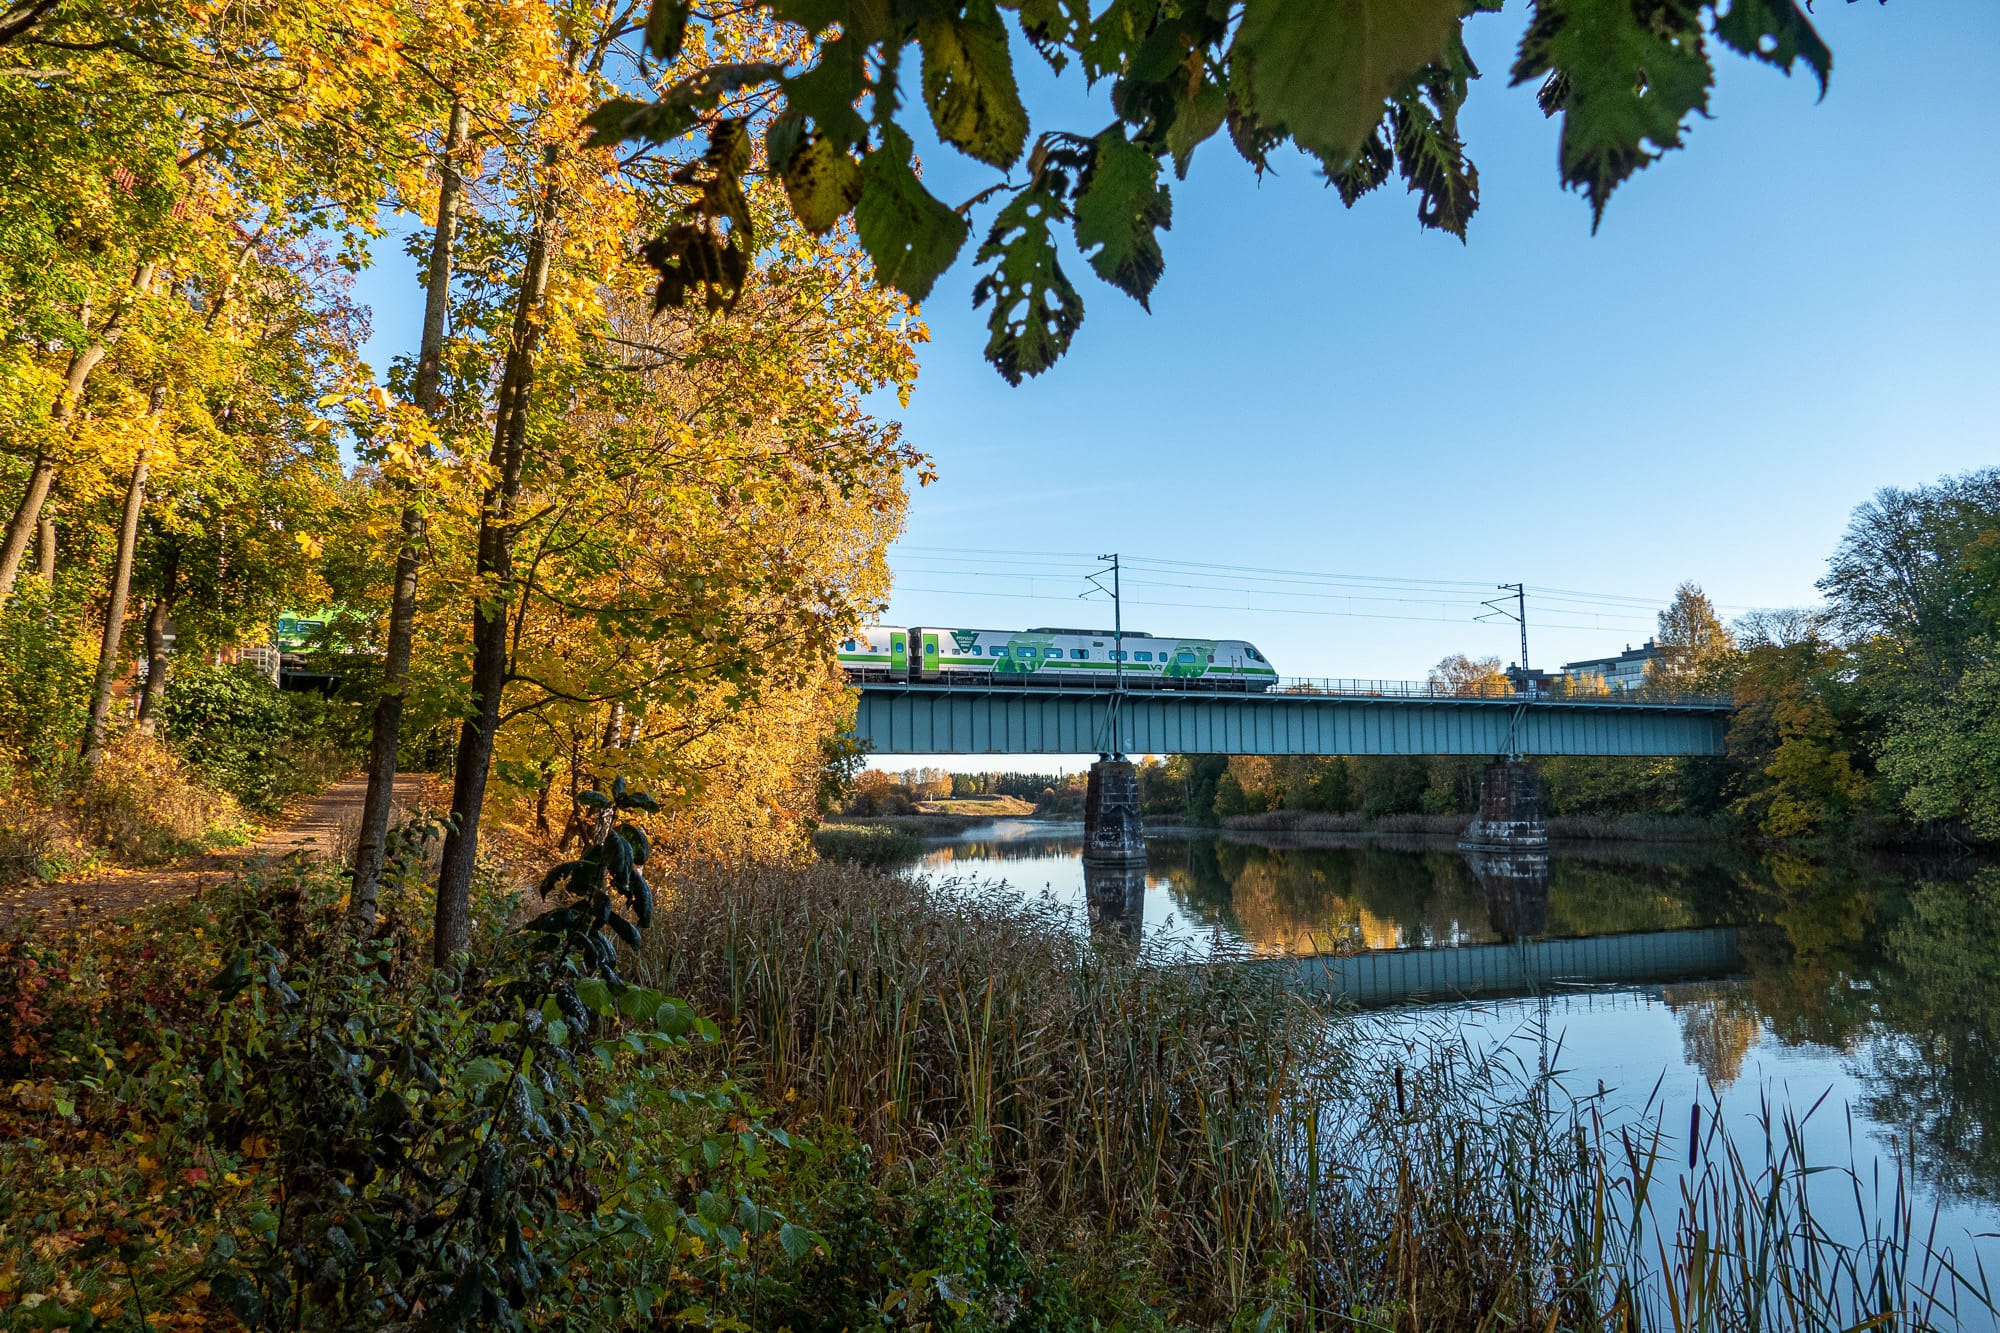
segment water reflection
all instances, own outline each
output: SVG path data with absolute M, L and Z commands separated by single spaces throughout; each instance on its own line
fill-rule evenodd
M 1618 847 L 1538 858 L 1464 856 L 1442 848 L 1154 838 L 1145 869 L 1084 873 L 1080 829 L 1028 825 L 982 829 L 933 848 L 922 869 L 947 875 L 982 875 L 1071 902 L 1105 938 L 1261 955 L 1318 956 L 1330 967 L 1374 951 L 1462 950 L 1461 959 L 1588 942 L 1606 949 L 1654 948 L 1665 961 L 1655 972 L 1624 972 L 1617 1006 L 1589 998 L 1609 993 L 1561 977 L 1535 1002 L 1567 1026 L 1580 1071 L 1646 1092 L 1662 1074 L 1755 1096 L 1773 1078 L 1788 1082 L 1801 1109 L 1832 1087 L 1891 1156 L 1903 1156 L 1940 1196 L 1967 1204 L 1990 1230 L 2000 1197 L 2000 869 L 1907 860 L 1817 859 L 1684 847 Z M 1673 970 L 1666 953 L 1713 945 L 1726 932 L 1730 949 L 1711 970 Z M 1488 1001 L 1443 1008 L 1473 1023 L 1507 1008 Z
M 1483 890 L 1489 922 L 1501 939 L 1534 938 L 1547 932 L 1550 868 L 1547 852 L 1512 851 L 1508 852 L 1466 852 L 1466 862 Z
M 1133 944 L 1138 943 L 1142 934 L 1147 877 L 1145 865 L 1084 863 L 1083 871 L 1088 917 L 1093 933 L 1102 938 L 1116 939 Z

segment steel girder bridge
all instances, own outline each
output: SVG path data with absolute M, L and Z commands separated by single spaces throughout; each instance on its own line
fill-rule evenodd
M 1536 695 L 1467 696 L 1435 691 L 1420 683 L 1362 682 L 1375 689 L 1295 685 L 1261 693 L 1154 690 L 966 684 L 861 683 L 855 736 L 873 754 L 1114 754 L 1576 756 L 1702 756 L 1722 754 L 1733 705 L 1726 699 L 1609 694 L 1579 697 Z

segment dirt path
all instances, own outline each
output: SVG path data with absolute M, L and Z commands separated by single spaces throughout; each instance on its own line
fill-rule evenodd
M 160 900 L 194 892 L 247 870 L 259 862 L 300 852 L 314 859 L 346 858 L 358 833 L 367 781 L 359 775 L 331 786 L 289 821 L 247 845 L 211 853 L 176 866 L 102 872 L 89 879 L 0 889 L 0 922 L 18 919 L 72 923 L 87 917 L 115 917 Z M 427 776 L 418 774 L 397 777 L 393 804 L 398 812 L 414 810 L 423 797 Z

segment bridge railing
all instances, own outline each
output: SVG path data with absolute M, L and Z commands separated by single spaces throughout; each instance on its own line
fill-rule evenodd
M 1644 685 L 1627 688 L 1589 688 L 1550 682 L 1519 690 L 1510 682 L 1465 682 L 1283 677 L 1266 691 L 1271 694 L 1406 699 L 1487 699 L 1520 702 L 1550 702 L 1611 705 L 1652 704 L 1707 707 L 1732 707 L 1731 696 L 1696 693 Z

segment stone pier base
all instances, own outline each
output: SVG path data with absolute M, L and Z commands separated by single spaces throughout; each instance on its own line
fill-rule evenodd
M 1144 865 L 1145 853 L 1136 768 L 1130 761 L 1105 759 L 1091 765 L 1085 800 L 1085 843 L 1083 858 L 1087 863 Z
M 1549 844 L 1538 773 L 1525 763 L 1498 760 L 1483 775 L 1479 813 L 1462 834 L 1458 844 L 1461 850 L 1497 852 L 1546 852 Z

